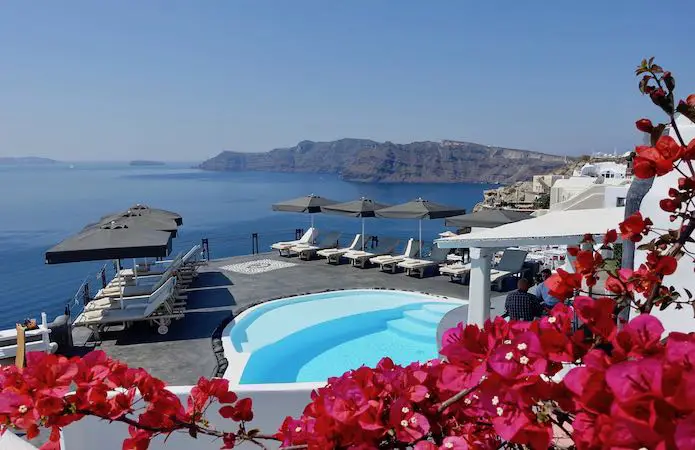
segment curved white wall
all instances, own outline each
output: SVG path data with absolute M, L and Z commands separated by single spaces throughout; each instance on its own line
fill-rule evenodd
M 640 209 L 644 217 L 650 217 L 656 228 L 673 228 L 674 224 L 669 221 L 669 214 L 661 210 L 659 206 L 659 200 L 668 197 L 668 189 L 677 185 L 677 180 L 681 175 L 674 171 L 666 176 L 655 179 L 652 187 L 642 201 Z M 653 311 L 652 313 L 662 321 L 667 332 L 672 331 L 690 332 L 695 331 L 695 318 L 693 318 L 693 309 L 689 306 L 681 310 L 677 310 L 672 306 L 664 311 Z M 690 258 L 682 258 L 679 262 L 677 272 L 665 278 L 665 284 L 680 288 L 684 287 L 695 293 L 695 268 Z M 695 138 L 695 125 L 685 117 L 681 116 L 676 120 L 686 144 Z M 636 250 L 634 264 L 636 268 L 645 261 L 647 252 Z M 685 247 L 690 251 L 695 251 L 695 245 L 689 244 Z M 683 164 L 684 172 L 688 173 L 687 165 Z M 669 129 L 668 133 L 672 136 L 673 131 Z M 685 295 L 681 288 L 681 294 Z

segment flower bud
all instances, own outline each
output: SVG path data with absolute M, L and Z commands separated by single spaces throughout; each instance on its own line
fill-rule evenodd
M 637 129 L 645 133 L 650 133 L 653 131 L 654 127 L 650 119 L 643 118 L 635 122 L 635 124 Z

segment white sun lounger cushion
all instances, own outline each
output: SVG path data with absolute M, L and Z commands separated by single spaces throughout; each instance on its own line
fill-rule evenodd
M 122 303 L 124 309 L 145 306 L 150 303 L 157 301 L 160 296 L 164 296 L 166 301 L 173 296 L 176 283 L 176 278 L 172 277 L 159 288 L 151 294 L 143 296 L 123 297 L 122 302 L 119 297 L 111 297 L 92 300 L 85 306 L 84 310 L 89 311 L 101 309 L 120 309 Z

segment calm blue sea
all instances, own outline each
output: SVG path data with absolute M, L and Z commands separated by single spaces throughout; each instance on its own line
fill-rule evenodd
M 251 233 L 258 232 L 261 250 L 267 250 L 273 241 L 293 239 L 295 229 L 309 227 L 309 215 L 273 212 L 270 205 L 275 202 L 313 193 L 339 201 L 347 201 L 366 196 L 385 203 L 393 204 L 421 197 L 437 202 L 470 208 L 482 198 L 482 191 L 491 186 L 478 184 L 415 185 L 401 184 L 362 184 L 345 182 L 328 175 L 257 173 L 226 173 L 206 172 L 189 168 L 192 164 L 181 164 L 151 167 L 131 167 L 125 164 L 97 164 L 75 163 L 73 167 L 67 164 L 47 166 L 0 166 L 0 330 L 28 317 L 37 317 L 41 311 L 47 312 L 50 320 L 61 312 L 87 276 L 96 286 L 96 273 L 104 262 L 51 265 L 44 265 L 44 252 L 53 245 L 106 214 L 123 210 L 138 202 L 181 213 L 185 222 L 174 242 L 174 252 L 188 248 L 205 237 L 209 238 L 212 258 L 246 254 L 251 252 Z M 384 236 L 417 237 L 417 221 L 368 219 L 366 232 Z M 319 214 L 315 216 L 316 226 L 323 230 L 340 230 L 347 234 L 359 232 L 361 220 Z M 443 221 L 423 221 L 423 239 L 432 240 L 443 228 Z

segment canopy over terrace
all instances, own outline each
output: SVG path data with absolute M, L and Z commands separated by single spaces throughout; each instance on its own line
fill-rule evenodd
M 442 248 L 470 248 L 471 266 L 468 317 L 467 323 L 481 325 L 490 317 L 490 277 L 492 256 L 500 249 L 528 245 L 574 245 L 579 243 L 585 234 L 592 234 L 596 240 L 600 240 L 607 230 L 617 228 L 624 217 L 624 208 L 614 208 L 574 210 L 552 212 L 537 218 L 528 219 L 477 232 L 436 240 L 437 245 Z

